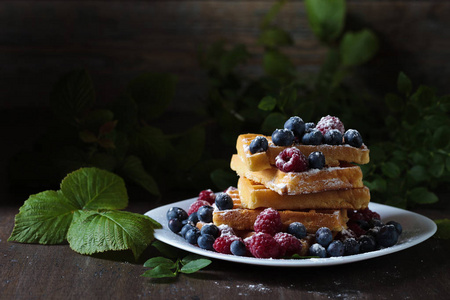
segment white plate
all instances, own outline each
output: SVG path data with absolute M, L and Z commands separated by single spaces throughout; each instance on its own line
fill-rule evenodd
M 343 264 L 365 260 L 385 255 L 403 250 L 418 244 L 431 237 L 436 231 L 437 227 L 435 223 L 428 218 L 416 213 L 397 208 L 375 203 L 370 203 L 369 208 L 373 211 L 379 213 L 384 223 L 393 220 L 398 222 L 403 226 L 403 231 L 397 244 L 391 247 L 371 252 L 348 256 L 324 258 L 296 259 L 264 259 L 249 257 L 245 257 L 223 254 L 212 251 L 202 249 L 185 241 L 181 236 L 174 233 L 168 228 L 166 214 L 169 208 L 176 206 L 184 209 L 187 211 L 190 205 L 197 198 L 193 198 L 182 201 L 165 205 L 149 211 L 145 214 L 162 224 L 163 228 L 155 231 L 155 238 L 172 246 L 197 254 L 212 258 L 241 263 L 266 266 L 289 267 L 309 267 L 326 266 Z

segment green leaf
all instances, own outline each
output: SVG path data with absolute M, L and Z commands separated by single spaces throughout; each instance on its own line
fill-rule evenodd
M 154 222 L 148 217 L 144 215 L 122 211 L 107 211 L 103 212 L 91 211 L 80 211 L 75 212 L 73 221 L 67 233 L 67 239 L 71 248 L 75 251 L 81 254 L 90 254 L 113 250 L 114 251 L 130 249 L 133 253 L 136 260 L 147 247 L 153 239 L 153 226 Z
M 266 96 L 259 102 L 258 107 L 258 108 L 264 111 L 271 111 L 276 107 L 277 101 L 274 97 L 270 96 Z
M 427 170 L 424 166 L 420 165 L 415 165 L 417 166 L 413 166 L 409 171 L 410 176 L 416 181 L 418 182 L 422 182 L 428 180 L 429 178 L 429 176 Z
M 432 176 L 436 178 L 440 178 L 443 174 L 445 170 L 445 158 L 441 155 L 438 154 L 433 157 L 433 160 L 429 168 L 429 172 Z
M 295 69 L 290 59 L 284 54 L 275 50 L 271 50 L 264 53 L 263 62 L 263 66 L 266 73 L 273 76 L 281 76 L 281 77 L 289 75 Z
M 365 185 L 372 191 L 374 191 L 385 192 L 387 189 L 387 183 L 385 179 L 383 178 L 377 178 L 372 181 L 365 181 Z
M 450 239 L 450 219 L 438 219 L 440 220 L 435 220 L 435 222 L 437 226 L 437 231 L 434 237 L 442 239 Z
M 373 32 L 367 29 L 362 30 L 357 32 L 347 32 L 344 36 L 340 45 L 340 54 L 341 60 L 343 65 L 347 67 L 356 66 L 360 65 L 366 62 L 372 58 L 378 50 L 379 46 L 378 38 L 376 36 Z
M 154 268 L 158 266 L 163 266 L 169 269 L 173 269 L 177 267 L 177 266 L 176 262 L 175 262 L 170 259 L 163 257 L 154 257 L 150 259 L 149 259 L 144 263 L 144 267 L 147 267 Z
M 435 96 L 436 93 L 434 88 L 422 85 L 420 85 L 416 92 L 411 96 L 411 100 L 413 103 L 420 104 L 420 106 L 426 107 L 432 104 L 433 104 Z
M 280 113 L 276 112 L 268 115 L 264 121 L 262 125 L 262 130 L 264 133 L 271 134 L 274 130 L 274 128 L 284 128 L 284 124 L 286 120 L 286 116 Z
M 140 158 L 133 155 L 128 155 L 125 159 L 119 171 L 127 178 L 132 181 L 136 183 L 143 188 L 153 195 L 160 196 L 160 192 L 157 184 L 153 177 L 148 173 L 144 167 Z
M 409 77 L 408 77 L 404 74 L 406 73 L 400 72 L 397 81 L 397 87 L 398 91 L 404 95 L 409 96 L 412 90 L 412 83 Z
M 396 94 L 388 93 L 385 97 L 385 102 L 391 111 L 396 112 L 401 111 L 401 110 L 404 106 L 404 100 Z
M 156 278 L 169 278 L 176 277 L 176 272 L 174 272 L 169 268 L 166 267 L 168 266 L 161 265 L 149 270 L 148 270 L 141 275 L 141 276 L 145 277 Z
M 284 46 L 288 46 L 293 45 L 294 42 L 290 34 L 284 30 L 278 27 L 274 26 L 273 27 L 263 30 L 260 37 L 259 38 L 258 42 L 264 46 L 267 47 L 272 48 Z
M 219 70 L 220 74 L 224 77 L 228 76 L 232 71 L 232 70 L 240 64 L 245 62 L 250 56 L 245 46 L 243 45 L 236 45 L 234 48 L 227 52 L 222 56 L 220 57 L 219 64 Z
M 125 185 L 123 179 L 113 173 L 96 168 L 82 168 L 67 175 L 63 180 L 61 184 L 61 190 L 65 197 L 69 200 L 72 205 L 81 209 L 124 209 L 128 204 L 128 197 Z
M 338 38 L 343 29 L 346 10 L 346 5 L 344 0 L 306 0 L 305 3 L 308 16 L 309 25 L 314 33 L 321 41 L 330 42 Z
M 181 274 L 182 273 L 188 274 L 193 273 L 211 264 L 211 260 L 202 258 L 202 259 L 193 260 L 184 265 L 180 270 Z
M 391 162 L 386 162 L 381 165 L 381 169 L 384 175 L 390 178 L 396 178 L 400 175 L 401 171 L 399 167 L 395 164 Z
M 450 138 L 450 128 L 446 126 L 442 126 L 442 127 L 437 128 L 433 134 L 432 141 L 433 144 L 435 148 L 442 149 L 447 148 L 450 143 L 449 136 Z
M 190 254 L 186 256 L 181 260 L 182 265 L 185 265 L 192 261 L 197 260 L 205 257 L 203 257 L 203 256 L 195 254 Z
M 278 0 L 280 1 L 275 1 L 274 3 L 264 17 L 262 23 L 261 22 L 261 27 L 262 29 L 266 28 L 272 24 L 282 8 L 287 2 L 287 0 Z
M 84 111 L 90 108 L 95 102 L 95 94 L 93 84 L 89 75 L 85 70 L 75 70 L 66 74 L 57 82 L 52 91 L 50 97 L 50 104 L 53 111 L 58 117 L 72 124 L 76 123 L 74 119 Z
M 21 208 L 15 219 L 15 223 L 13 231 L 8 241 L 15 241 L 25 243 L 59 244 L 65 241 L 66 235 L 73 218 L 73 212 L 77 210 L 76 206 L 65 198 L 63 194 L 59 191 L 45 191 L 29 197 Z
M 426 187 L 418 187 L 411 190 L 410 189 L 409 195 L 409 199 L 415 203 L 422 204 L 429 204 L 437 202 L 439 200 L 437 196 L 433 193 L 429 191 Z
M 127 92 L 134 100 L 137 103 L 141 117 L 147 120 L 151 120 L 161 115 L 162 113 L 171 102 L 175 93 L 176 79 L 173 75 L 167 74 L 145 73 L 132 80 L 127 87 Z

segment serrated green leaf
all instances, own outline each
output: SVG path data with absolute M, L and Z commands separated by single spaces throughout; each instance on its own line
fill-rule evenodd
M 258 108 L 264 111 L 271 111 L 276 107 L 277 101 L 274 97 L 270 96 L 266 96 L 259 102 L 258 107 Z
M 15 219 L 15 223 L 13 231 L 8 241 L 15 241 L 25 243 L 59 244 L 65 241 L 66 235 L 73 218 L 73 212 L 77 210 L 76 206 L 65 198 L 63 194 L 59 191 L 45 191 L 29 197 L 21 208 Z
M 104 212 L 90 211 L 80 211 L 75 212 L 74 218 L 67 234 L 67 239 L 71 248 L 75 251 L 81 254 L 90 254 L 108 251 L 114 251 L 130 249 L 133 253 L 136 260 L 147 247 L 153 239 L 153 223 L 150 218 L 144 215 L 122 211 L 108 211 Z
M 149 174 L 142 164 L 141 158 L 133 155 L 128 155 L 125 159 L 121 167 L 120 168 L 120 172 L 127 178 L 132 181 L 136 183 L 153 195 L 160 196 L 160 192 L 157 184 L 153 177 Z
M 341 60 L 343 65 L 348 67 L 353 66 L 357 66 L 362 64 L 366 62 L 372 58 L 378 50 L 379 46 L 378 38 L 376 36 L 372 31 L 365 29 L 357 32 L 347 32 L 344 36 L 340 45 L 340 54 Z
M 161 266 L 161 265 L 149 270 L 148 270 L 141 275 L 141 276 L 145 277 L 156 278 L 169 278 L 176 277 L 176 273 L 171 270 L 172 269 L 165 267 L 167 266 Z
M 180 270 L 181 274 L 182 273 L 188 274 L 193 273 L 211 264 L 211 260 L 205 259 L 196 259 L 198 260 L 193 260 L 183 266 Z
M 151 120 L 161 115 L 172 100 L 175 92 L 176 80 L 175 76 L 168 74 L 146 73 L 141 75 L 140 75 L 131 81 L 127 87 L 127 92 L 134 100 L 137 104 L 139 113 L 142 118 L 146 120 Z
M 64 195 L 72 204 L 72 205 L 81 209 L 124 209 L 128 204 L 128 197 L 124 181 L 117 175 L 107 171 L 96 168 L 82 168 L 67 175 L 63 180 L 61 184 L 61 190 Z
M 395 164 L 391 162 L 386 162 L 381 165 L 381 169 L 384 175 L 390 178 L 396 178 L 400 175 L 401 171 L 399 167 Z
M 177 266 L 176 262 L 175 262 L 170 259 L 163 257 L 154 257 L 149 259 L 144 263 L 144 267 L 147 267 L 154 268 L 158 266 L 163 266 L 169 269 L 173 269 L 177 267 Z
M 442 239 L 450 239 L 450 219 L 440 219 L 438 220 L 434 220 L 437 226 L 437 231 L 434 237 Z
M 409 199 L 415 203 L 422 204 L 429 204 L 437 202 L 439 200 L 437 196 L 432 192 L 428 191 L 429 190 L 425 187 L 418 187 L 411 190 L 410 189 L 409 195 Z
M 92 106 L 95 101 L 95 94 L 93 84 L 91 78 L 85 70 L 75 70 L 66 74 L 60 78 L 54 87 L 50 96 L 50 104 L 55 114 L 60 118 L 72 124 L 76 123 L 76 118 L 79 114 Z
M 397 81 L 397 87 L 398 91 L 404 95 L 409 96 L 412 90 L 412 83 L 409 77 L 407 77 L 405 73 L 401 72 L 400 71 Z
M 314 33 L 321 41 L 330 42 L 338 38 L 342 31 L 344 25 L 346 9 L 346 4 L 344 0 L 306 0 L 305 2 L 309 25 Z

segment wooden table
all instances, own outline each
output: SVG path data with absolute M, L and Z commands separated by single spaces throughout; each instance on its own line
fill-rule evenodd
M 146 270 L 141 263 L 154 254 L 151 246 L 138 263 L 114 260 L 114 257 L 84 256 L 71 250 L 68 245 L 59 245 L 47 246 L 6 242 L 14 226 L 14 217 L 20 205 L 0 205 L 0 299 L 137 299 L 141 298 L 162 299 L 233 299 L 245 297 L 275 299 L 319 299 L 326 298 L 365 299 L 444 299 L 450 295 L 450 241 L 432 238 L 418 245 L 403 251 L 389 255 L 360 262 L 336 266 L 312 268 L 289 268 L 253 266 L 216 260 L 209 266 L 201 271 L 190 275 L 181 274 L 175 279 L 156 280 L 139 276 Z M 419 209 L 418 212 L 433 219 L 446 218 L 450 217 L 449 209 Z M 131 203 L 128 210 L 140 213 L 144 213 L 155 206 L 147 203 Z M 172 199 L 173 203 L 182 199 Z

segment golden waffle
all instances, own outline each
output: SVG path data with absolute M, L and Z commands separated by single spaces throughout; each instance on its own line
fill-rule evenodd
M 250 171 L 238 155 L 234 154 L 232 158 L 231 163 L 231 169 L 237 172 L 240 177 L 245 177 L 257 183 L 260 183 L 281 195 L 295 195 L 307 193 L 314 193 L 333 190 L 337 190 L 363 187 L 362 176 L 362 171 L 358 166 L 336 167 L 325 168 L 321 170 L 313 169 L 303 172 L 290 172 L 286 173 L 279 170 L 275 167 L 258 171 Z
M 326 161 L 326 165 L 331 166 L 339 166 L 341 161 L 351 163 L 362 164 L 366 164 L 370 161 L 369 150 L 364 144 L 361 148 L 357 148 L 347 145 L 339 145 L 335 146 L 323 144 L 321 145 L 311 145 L 295 144 L 292 146 L 297 148 L 306 156 L 313 152 L 318 151 L 323 153 Z M 238 154 L 245 163 L 250 171 L 258 171 L 270 168 L 275 165 L 275 159 L 278 154 L 287 147 L 277 146 L 273 144 L 271 137 L 265 136 L 269 143 L 269 147 L 267 151 L 253 154 L 250 153 L 249 146 L 252 140 L 257 136 L 261 136 L 261 134 L 241 134 L 238 138 L 236 147 Z
M 331 231 L 338 232 L 346 228 L 346 224 L 348 220 L 346 209 L 341 209 L 339 210 L 306 210 L 302 211 L 282 210 L 278 210 L 280 214 L 283 226 L 282 230 L 286 231 L 290 223 L 297 222 L 301 222 L 306 228 L 308 233 L 314 233 L 321 227 L 328 227 Z M 233 228 L 233 230 L 253 230 L 253 225 L 257 217 L 263 210 L 263 208 L 255 209 L 246 209 L 242 208 L 238 190 L 232 190 L 227 192 L 232 197 L 234 205 L 233 209 L 225 210 L 214 210 L 213 215 L 213 222 L 216 226 L 227 225 Z
M 265 187 L 264 185 L 256 183 L 244 177 L 240 177 L 238 183 L 239 194 L 242 208 L 252 209 L 264 207 L 271 207 L 278 210 L 291 210 L 314 209 L 350 209 L 359 210 L 367 207 L 370 200 L 370 190 L 366 187 L 341 190 L 328 191 L 316 193 L 293 195 L 287 195 L 283 196 Z

